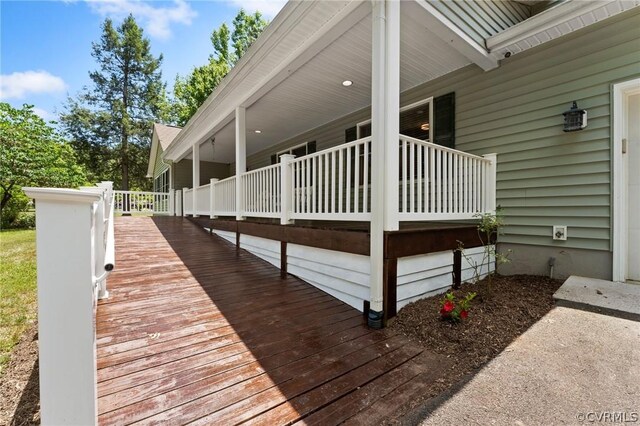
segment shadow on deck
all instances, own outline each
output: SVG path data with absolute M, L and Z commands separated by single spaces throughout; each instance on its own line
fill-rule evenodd
M 378 424 L 391 416 L 399 415 L 399 407 L 419 394 L 425 385 L 441 375 L 449 364 L 443 357 L 427 352 L 400 336 L 367 328 L 360 312 L 293 276 L 281 277 L 278 269 L 216 236 L 211 236 L 189 220 L 178 217 L 123 217 L 116 220 L 116 270 L 109 278 L 110 298 L 99 303 L 97 314 L 99 424 L 161 423 L 236 424 L 244 422 L 273 425 L 302 421 L 307 424 L 334 424 L 342 422 Z

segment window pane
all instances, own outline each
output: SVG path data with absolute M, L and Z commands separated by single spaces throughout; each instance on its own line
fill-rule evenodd
M 363 138 L 371 136 L 371 123 L 366 123 L 368 124 L 361 125 L 359 128 L 359 138 Z
M 429 111 L 430 105 L 427 103 L 405 111 L 401 112 L 400 117 L 400 133 L 404 135 L 423 140 L 428 140 L 430 136 L 430 132 Z

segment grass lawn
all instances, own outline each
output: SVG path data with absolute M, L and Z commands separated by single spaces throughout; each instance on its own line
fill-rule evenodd
M 12 349 L 28 326 L 35 320 L 37 315 L 35 230 L 8 230 L 0 232 L 0 373 L 1 375 L 8 361 Z

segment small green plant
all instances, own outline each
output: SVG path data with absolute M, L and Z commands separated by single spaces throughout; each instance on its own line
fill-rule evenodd
M 508 263 L 511 250 L 504 252 L 497 252 L 495 244 L 497 237 L 500 233 L 501 229 L 504 225 L 504 219 L 502 214 L 502 210 L 499 206 L 494 213 L 478 213 L 473 216 L 479 218 L 479 222 L 477 226 L 478 236 L 481 243 L 484 249 L 482 257 L 480 261 L 467 254 L 461 241 L 458 241 L 458 250 L 467 263 L 473 269 L 473 282 L 478 282 L 482 277 L 486 266 L 487 286 L 490 293 L 491 291 L 493 276 L 497 272 L 497 267 L 501 264 Z M 495 264 L 493 270 L 491 268 L 491 260 L 495 258 Z
M 471 302 L 476 296 L 476 292 L 468 293 L 463 299 L 457 300 L 455 296 L 452 292 L 448 292 L 441 302 L 442 306 L 440 310 L 441 319 L 453 322 L 458 322 L 467 318 Z

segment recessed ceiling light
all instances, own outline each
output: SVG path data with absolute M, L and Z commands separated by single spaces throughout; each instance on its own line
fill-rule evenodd
M 260 134 L 261 132 L 261 130 L 256 130 L 254 131 L 256 134 Z
M 430 127 L 429 123 L 425 123 L 420 126 L 421 130 L 425 131 L 430 129 Z
M 342 82 L 342 85 L 346 87 L 348 87 L 352 85 L 354 83 L 350 80 L 346 80 Z

